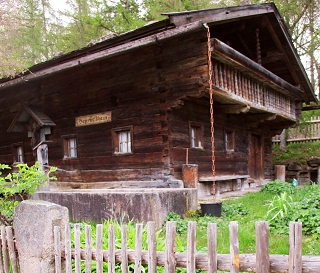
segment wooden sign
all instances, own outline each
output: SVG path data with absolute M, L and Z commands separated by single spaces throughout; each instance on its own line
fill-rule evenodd
M 107 111 L 109 112 L 104 112 L 95 114 L 77 117 L 75 119 L 75 126 L 78 127 L 82 126 L 86 126 L 103 123 L 111 122 L 112 118 L 111 117 L 111 111 Z

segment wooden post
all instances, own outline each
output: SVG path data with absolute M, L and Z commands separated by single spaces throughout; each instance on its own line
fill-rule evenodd
M 300 222 L 290 222 L 289 241 L 289 247 L 290 245 L 289 252 L 289 273 L 298 273 L 302 272 L 302 223 Z
M 176 222 L 170 222 L 170 221 L 166 223 L 166 237 L 165 256 L 165 273 L 174 273 L 176 270 L 176 261 L 175 257 L 176 247 Z
M 280 180 L 284 182 L 285 182 L 286 176 L 285 177 L 286 173 L 286 169 L 285 165 L 275 165 L 275 178 L 276 180 Z
M 266 273 L 270 272 L 270 264 L 269 259 L 270 261 L 269 252 L 269 229 L 268 222 L 263 221 L 260 221 L 256 222 L 256 273 Z
M 183 164 L 182 167 L 182 179 L 184 184 L 184 188 L 197 188 L 198 180 L 198 165 L 196 164 Z
M 187 272 L 196 272 L 196 228 L 196 222 L 188 222 L 188 226 L 187 245 Z
M 230 235 L 230 258 L 231 258 L 230 262 L 231 264 L 230 268 L 230 273 L 239 273 L 240 267 L 239 245 L 238 232 L 238 222 L 234 221 L 233 221 L 229 223 Z

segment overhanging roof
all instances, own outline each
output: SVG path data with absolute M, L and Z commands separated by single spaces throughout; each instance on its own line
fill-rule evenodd
M 263 28 L 268 37 L 261 37 L 261 46 L 262 50 L 267 47 L 262 43 L 270 40 L 266 53 L 269 54 L 273 50 L 278 52 L 271 57 L 267 54 L 264 59 L 268 62 L 265 68 L 286 81 L 300 89 L 305 93 L 305 103 L 317 101 L 312 87 L 293 44 L 290 36 L 277 9 L 273 3 L 253 5 L 247 5 L 223 8 L 203 10 L 172 13 L 166 13 L 169 19 L 150 24 L 136 30 L 105 40 L 94 45 L 83 48 L 31 67 L 23 76 L 12 79 L 6 79 L 0 80 L 0 91 L 5 88 L 26 82 L 27 83 L 67 69 L 71 69 L 80 64 L 93 62 L 145 46 L 156 43 L 162 39 L 169 39 L 177 35 L 184 34 L 194 31 L 201 31 L 201 23 L 206 23 L 210 26 L 210 30 L 216 34 L 219 29 L 224 27 L 227 31 L 220 31 L 220 35 L 225 35 L 229 40 L 238 38 L 240 42 L 237 44 L 243 44 L 244 51 L 235 47 L 235 49 L 248 57 L 252 58 L 249 51 L 253 51 L 256 43 L 255 38 L 252 34 L 257 26 Z M 242 33 L 243 37 L 237 31 L 237 35 L 232 34 L 227 37 L 228 31 L 232 31 L 231 25 L 241 26 L 244 23 L 246 28 Z M 224 42 L 223 37 L 215 37 Z M 252 33 L 246 30 L 251 27 Z
M 31 118 L 41 127 L 48 126 L 54 126 L 56 125 L 47 115 L 40 111 L 34 108 L 24 105 L 15 117 L 7 131 L 10 132 L 22 132 L 27 129 L 28 122 L 29 122 Z

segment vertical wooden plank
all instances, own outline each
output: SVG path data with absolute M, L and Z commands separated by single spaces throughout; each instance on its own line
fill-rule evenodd
M 289 273 L 298 273 L 302 272 L 302 223 L 300 222 L 290 222 L 289 231 Z
M 114 273 L 115 271 L 115 236 L 114 227 L 113 225 L 109 225 L 108 232 L 108 273 Z
M 148 242 L 148 272 L 151 273 L 156 273 L 157 260 L 156 253 L 156 249 L 157 245 L 156 240 L 155 226 L 155 222 L 148 222 L 147 224 Z
M 3 257 L 3 253 L 2 246 L 4 242 L 3 242 L 1 234 L 1 227 L 0 230 L 0 273 L 3 273 L 4 271 Z
M 9 269 L 10 267 L 9 263 L 9 259 L 7 247 L 7 244 L 5 232 L 5 227 L 3 226 L 1 226 L 0 231 L 1 231 L 2 249 L 3 257 L 4 273 L 9 273 Z
M 90 225 L 86 225 L 85 228 L 85 249 L 86 249 L 85 253 L 86 257 L 85 256 L 86 262 L 86 267 L 85 272 L 87 273 L 91 273 L 92 271 L 91 266 L 92 268 L 92 240 L 91 231 L 91 227 Z
M 71 237 L 70 228 L 70 224 L 69 224 L 65 226 L 65 251 L 66 269 L 66 273 L 72 273 L 72 268 L 71 251 Z
M 208 237 L 207 235 L 208 245 L 208 273 L 216 273 L 217 269 L 217 239 L 216 230 L 217 226 L 216 223 L 209 223 L 208 226 L 207 231 Z
M 54 243 L 55 261 L 55 273 L 61 273 L 61 250 L 60 233 L 60 227 L 58 226 L 54 226 Z
M 18 260 L 16 254 L 15 248 L 13 235 L 13 231 L 11 226 L 7 226 L 6 228 L 6 232 L 8 245 L 9 255 L 11 262 L 11 267 L 12 273 L 17 273 L 19 272 L 18 265 Z
M 168 221 L 166 224 L 166 236 L 165 255 L 165 273 L 175 273 L 176 263 L 175 257 L 176 245 L 176 222 L 172 221 Z
M 266 273 L 270 272 L 269 251 L 269 239 L 268 237 L 269 233 L 269 229 L 268 222 L 263 221 L 260 221 L 256 222 L 256 273 Z
M 230 272 L 233 273 L 239 273 L 240 266 L 239 249 L 238 229 L 238 222 L 234 221 L 233 221 L 229 223 L 230 237 L 230 257 L 231 259 L 230 264 L 231 262 L 230 268 Z
M 128 261 L 127 244 L 127 226 L 123 224 L 122 229 L 121 247 L 121 260 L 122 258 L 121 265 L 122 273 L 128 273 Z
M 80 244 L 80 224 L 75 224 L 74 227 L 74 235 L 75 253 L 75 273 L 81 273 L 81 262 L 80 251 L 81 253 Z
M 102 224 L 98 224 L 96 227 L 96 273 L 103 273 L 103 254 L 102 243 L 103 233 Z
M 196 261 L 195 257 L 196 251 L 196 222 L 190 222 L 192 221 L 188 222 L 188 226 L 187 243 L 187 273 L 192 273 L 196 272 Z
M 142 250 L 142 233 L 143 225 L 141 224 L 137 224 L 136 227 L 136 235 L 135 252 L 135 260 L 134 273 L 139 273 L 141 272 L 141 268 Z

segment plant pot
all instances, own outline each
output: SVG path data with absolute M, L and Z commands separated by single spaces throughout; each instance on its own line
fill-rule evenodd
M 220 202 L 208 202 L 206 203 L 200 203 L 202 217 L 203 216 L 206 214 L 215 217 L 221 217 L 222 207 L 222 203 Z

